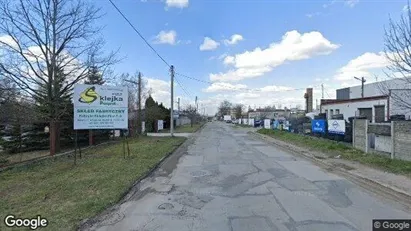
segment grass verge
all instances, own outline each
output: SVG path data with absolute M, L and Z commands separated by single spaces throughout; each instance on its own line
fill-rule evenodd
M 98 147 L 85 152 L 82 159 L 77 159 L 77 165 L 73 166 L 73 158 L 62 157 L 52 160 L 47 160 L 28 166 L 14 168 L 0 173 L 1 186 L 0 191 L 0 230 L 7 230 L 4 226 L 4 217 L 8 214 L 13 214 L 19 217 L 34 217 L 38 215 L 48 219 L 49 225 L 43 230 L 76 230 L 77 226 L 83 219 L 95 216 L 106 208 L 118 202 L 131 185 L 151 169 L 165 156 L 181 144 L 186 139 L 179 137 L 145 137 L 129 140 L 130 157 L 123 159 L 122 143 Z
M 392 159 L 384 156 L 374 154 L 366 153 L 360 150 L 354 148 L 348 145 L 338 142 L 330 140 L 296 134 L 284 131 L 277 130 L 263 129 L 256 131 L 261 134 L 267 135 L 272 137 L 298 146 L 305 147 L 315 151 L 319 151 L 331 157 L 339 155 L 344 159 L 355 161 L 357 161 L 363 164 L 397 174 L 402 174 L 407 176 L 411 178 L 411 162 L 396 159 Z
M 204 123 L 196 123 L 198 124 L 193 124 L 192 128 L 190 124 L 184 125 L 179 126 L 174 129 L 174 132 L 177 133 L 193 133 L 197 131 Z M 168 133 L 170 132 L 168 128 L 167 130 L 162 130 L 161 133 Z
M 244 124 L 235 124 L 235 126 L 233 127 L 238 128 L 252 128 L 252 126 Z

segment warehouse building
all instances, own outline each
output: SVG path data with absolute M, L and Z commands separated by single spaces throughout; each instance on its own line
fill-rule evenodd
M 343 115 L 343 117 L 346 121 L 349 117 L 358 116 L 364 116 L 368 118 L 370 122 L 376 123 L 390 120 L 394 116 L 401 117 L 407 120 L 411 119 L 411 78 L 408 82 L 403 79 L 395 79 L 386 81 L 345 88 L 336 90 L 337 99 L 322 99 L 320 108 L 321 113 L 325 113 L 327 118 L 330 119 L 335 115 Z

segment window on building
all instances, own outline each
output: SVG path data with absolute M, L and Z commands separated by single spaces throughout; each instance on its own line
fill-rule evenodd
M 330 113 L 329 118 L 330 120 L 334 114 L 334 113 L 333 109 L 330 109 Z
M 336 109 L 335 112 L 336 114 L 340 114 L 340 110 L 338 109 Z
M 325 118 L 328 118 L 328 110 L 329 109 L 325 110 Z

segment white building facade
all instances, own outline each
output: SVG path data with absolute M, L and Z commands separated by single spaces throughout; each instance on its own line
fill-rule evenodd
M 339 100 L 329 100 L 321 103 L 321 113 L 326 113 L 327 119 L 331 119 L 333 115 L 342 114 L 347 121 L 349 117 L 360 116 L 365 116 L 372 122 L 381 122 L 389 120 L 389 98 L 386 96 L 377 96 L 375 97 L 370 97 L 357 99 Z
M 404 115 L 406 120 L 411 120 L 411 108 L 404 107 L 404 101 L 406 105 L 408 101 L 411 107 L 411 79 L 409 82 L 402 79 L 395 79 L 386 81 L 373 83 L 364 85 L 364 95 L 362 98 L 362 85 L 337 90 L 337 99 L 333 100 L 321 100 L 321 104 L 320 109 L 321 113 L 326 113 L 328 119 L 337 114 L 342 114 L 346 121 L 349 117 L 360 116 L 365 116 L 372 122 L 383 122 L 389 120 L 391 116 L 398 115 Z

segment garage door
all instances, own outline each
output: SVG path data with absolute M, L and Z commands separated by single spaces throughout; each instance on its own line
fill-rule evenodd
M 371 123 L 372 119 L 372 108 L 358 108 L 360 116 L 363 116 L 366 117 Z

